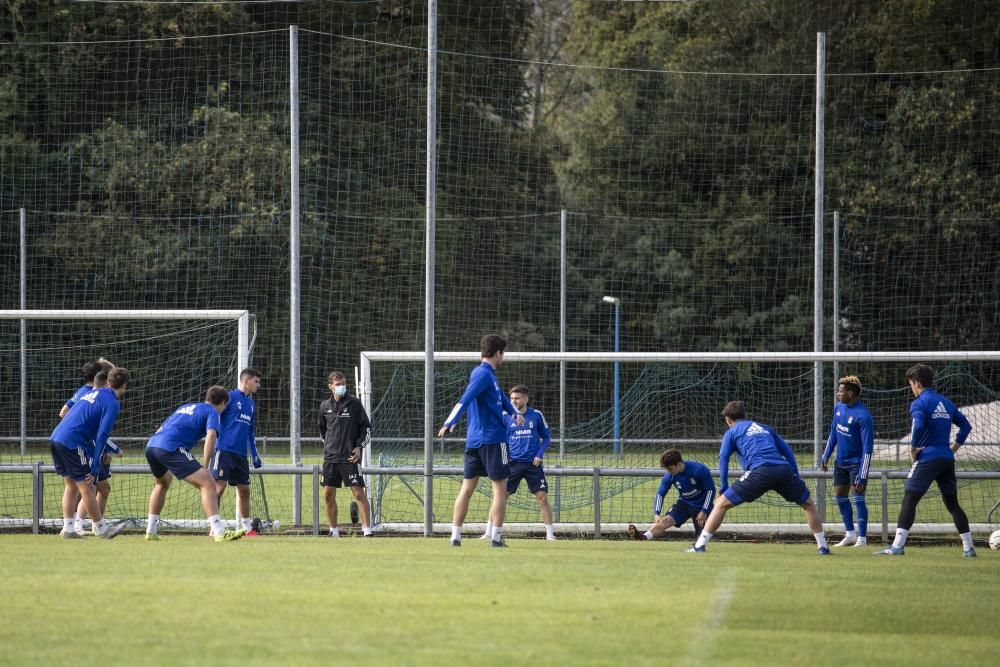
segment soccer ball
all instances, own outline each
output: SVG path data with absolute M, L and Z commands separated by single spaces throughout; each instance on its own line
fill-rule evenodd
M 1000 550 L 1000 529 L 992 533 L 989 538 L 989 545 L 992 550 L 996 551 Z

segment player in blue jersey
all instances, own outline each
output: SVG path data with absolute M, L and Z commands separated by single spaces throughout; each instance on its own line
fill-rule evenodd
M 506 340 L 495 334 L 483 336 L 480 342 L 482 363 L 470 373 L 469 385 L 439 431 L 437 437 L 443 437 L 454 429 L 461 417 L 468 411 L 469 416 L 464 459 L 463 482 L 454 504 L 451 546 L 461 546 L 461 528 L 468 510 L 469 502 L 481 476 L 486 475 L 491 481 L 493 492 L 489 520 L 494 525 L 491 545 L 497 547 L 507 546 L 502 540 L 502 529 L 506 507 L 506 485 L 510 472 L 507 445 L 507 430 L 503 417 L 504 412 L 516 415 L 515 422 L 522 427 L 525 419 L 515 409 L 509 398 L 501 389 L 495 373 L 503 361 Z
M 212 476 L 191 453 L 192 446 L 204 438 L 204 449 L 206 460 L 210 456 L 221 429 L 220 416 L 229 401 L 229 393 L 222 386 L 212 386 L 207 390 L 205 402 L 182 405 L 164 422 L 149 440 L 145 451 L 145 455 L 155 481 L 149 500 L 149 513 L 145 540 L 150 541 L 159 540 L 158 532 L 159 516 L 165 502 L 167 492 L 174 477 L 185 481 L 199 489 L 203 509 L 211 527 L 211 536 L 218 542 L 226 542 L 240 539 L 244 533 L 243 529 L 227 531 L 219 515 L 215 481 Z
M 776 491 L 786 500 L 800 505 L 805 512 L 809 526 L 814 535 L 820 555 L 830 554 L 818 511 L 803 480 L 799 477 L 796 459 L 790 447 L 772 428 L 747 418 L 746 407 L 742 401 L 732 401 L 725 406 L 722 414 L 729 428 L 723 438 L 719 456 L 720 494 L 695 545 L 689 552 L 703 552 L 723 521 L 729 508 L 756 500 L 768 491 Z M 745 472 L 731 487 L 728 482 L 729 460 L 735 451 Z
M 547 540 L 555 540 L 552 512 L 547 497 L 547 481 L 542 464 L 544 455 L 551 442 L 551 432 L 542 413 L 530 406 L 530 397 L 528 388 L 522 384 L 511 388 L 509 397 L 518 414 L 522 416 L 524 424 L 520 426 L 516 423 L 516 415 L 505 414 L 504 419 L 507 429 L 507 439 L 510 462 L 510 475 L 507 481 L 507 498 L 518 490 L 521 480 L 525 481 L 530 492 L 534 494 L 539 505 L 545 528 Z M 480 539 L 494 539 L 493 523 L 488 522 L 486 530 Z
M 958 489 L 955 471 L 955 454 L 965 442 L 971 432 L 971 424 L 952 402 L 934 389 L 934 372 L 928 365 L 918 364 L 908 369 L 905 375 L 915 399 L 910 406 L 912 425 L 910 457 L 913 463 L 904 484 L 904 495 L 897 521 L 897 528 L 894 542 L 889 548 L 876 552 L 876 555 L 903 555 L 905 543 L 916 516 L 916 507 L 932 483 L 936 482 L 946 508 L 950 513 L 961 538 L 964 557 L 976 557 L 968 519 L 958 500 Z M 954 442 L 950 441 L 953 424 L 959 427 Z
M 703 464 L 695 461 L 684 461 L 680 452 L 675 448 L 665 449 L 660 458 L 660 466 L 668 471 L 662 478 L 655 497 L 653 509 L 654 522 L 644 534 L 633 524 L 628 524 L 628 536 L 635 540 L 650 540 L 663 536 L 670 528 L 683 525 L 688 519 L 692 519 L 696 541 L 712 508 L 716 490 L 709 468 Z M 664 500 L 671 486 L 676 487 L 679 495 L 678 499 L 665 515 L 661 515 Z
M 840 377 L 837 395 L 838 402 L 834 409 L 834 414 L 827 443 L 820 462 L 823 471 L 827 471 L 830 458 L 836 448 L 836 460 L 833 476 L 835 498 L 845 527 L 845 537 L 833 547 L 855 546 L 862 547 L 867 545 L 868 509 L 865 500 L 865 494 L 874 444 L 874 432 L 873 419 L 866 406 L 858 400 L 861 392 L 861 382 L 857 376 Z M 853 490 L 853 501 L 857 508 L 857 531 L 855 527 L 851 501 L 847 494 Z
M 98 374 L 103 371 L 106 373 L 115 368 L 114 364 L 102 357 L 96 360 L 85 363 L 80 369 L 84 383 L 63 406 L 59 414 L 60 419 L 64 417 L 78 400 L 85 394 L 90 392 L 94 387 L 94 381 Z
M 216 481 L 216 488 L 219 502 L 228 486 L 236 486 L 238 509 L 247 538 L 257 536 L 252 527 L 253 521 L 250 510 L 250 472 L 247 458 L 248 454 L 255 470 L 263 465 L 256 448 L 255 431 L 257 412 L 253 396 L 260 388 L 262 372 L 255 368 L 248 368 L 240 371 L 239 388 L 229 392 L 229 401 L 221 416 L 221 432 L 216 442 L 210 464 L 206 463 Z
M 123 451 L 108 437 L 106 447 L 106 452 L 102 457 L 95 479 L 96 483 L 96 493 L 101 513 L 105 513 L 108 500 L 111 490 L 111 456 L 123 457 Z M 74 516 L 74 528 L 79 534 L 84 534 L 84 520 L 88 515 L 85 505 L 81 497 L 78 503 L 76 512 Z M 97 389 L 107 387 L 108 371 L 103 369 L 94 376 L 92 388 Z
M 62 503 L 63 519 L 62 537 L 69 539 L 81 537 L 75 530 L 73 516 L 77 503 L 77 494 L 83 497 L 88 513 L 92 518 L 93 533 L 110 540 L 125 530 L 124 522 L 110 529 L 104 520 L 96 495 L 95 479 L 111 433 L 120 411 L 120 398 L 124 394 L 130 378 L 127 369 L 115 368 L 108 375 L 108 387 L 93 390 L 81 396 L 50 435 L 50 447 L 56 472 L 64 478 L 64 490 Z

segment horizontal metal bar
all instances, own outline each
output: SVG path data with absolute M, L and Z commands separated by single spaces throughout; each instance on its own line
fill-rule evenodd
M 190 319 L 213 320 L 235 320 L 247 314 L 248 310 L 77 310 L 68 309 L 64 310 L 0 310 L 0 319 L 49 320 L 128 320 L 171 320 Z
M 561 361 L 572 362 L 607 362 L 616 361 L 632 363 L 665 362 L 786 362 L 809 363 L 817 361 L 826 362 L 889 362 L 942 361 L 991 361 L 1000 360 L 1000 351 L 968 351 L 828 352 L 681 352 L 674 353 L 648 352 L 508 352 L 503 356 L 506 362 L 556 363 Z M 399 351 L 365 351 L 360 353 L 370 361 L 424 361 L 424 352 Z M 435 361 L 472 362 L 481 360 L 480 352 L 434 352 Z

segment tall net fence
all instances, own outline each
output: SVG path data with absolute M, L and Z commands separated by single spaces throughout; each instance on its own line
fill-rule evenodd
M 615 312 L 602 297 L 619 298 L 622 351 L 809 350 L 813 347 L 816 32 L 827 34 L 823 339 L 843 350 L 988 350 L 1000 348 L 998 183 L 1000 174 L 991 153 L 998 130 L 1000 63 L 993 2 L 855 1 L 806 8 L 795 2 L 632 3 L 471 0 L 439 4 L 435 337 L 439 350 L 467 350 L 483 333 L 501 332 L 515 351 L 555 350 L 563 333 L 568 351 L 612 350 Z M 300 118 L 301 368 L 303 435 L 312 437 L 329 370 L 351 371 L 362 349 L 421 350 L 424 324 L 424 200 L 427 96 L 426 5 L 413 1 L 265 3 L 61 3 L 48 1 L 5 6 L 0 41 L 0 306 L 19 308 L 19 208 L 27 215 L 27 308 L 247 308 L 260 323 L 252 362 L 263 370 L 259 432 L 274 439 L 290 434 L 291 81 L 298 81 Z M 584 401 L 566 406 L 566 424 L 545 411 L 556 433 L 590 438 L 597 412 Z M 624 368 L 622 397 L 651 391 L 647 373 Z M 581 370 L 580 384 L 611 387 L 608 365 Z M 641 438 L 642 419 L 636 406 L 628 416 L 630 437 Z M 551 369 L 531 379 L 542 396 L 552 388 Z M 560 277 L 565 269 L 566 322 L 560 331 Z M 295 76 L 291 71 L 290 25 L 298 26 Z M 877 385 L 904 388 L 897 368 Z M 840 310 L 833 313 L 833 275 L 837 275 Z M 834 209 L 840 210 L 841 234 L 830 232 Z M 44 436 L 51 426 L 38 422 L 28 435 Z M 840 266 L 832 265 L 833 241 L 840 243 Z M 76 377 L 70 372 L 60 386 L 71 391 Z

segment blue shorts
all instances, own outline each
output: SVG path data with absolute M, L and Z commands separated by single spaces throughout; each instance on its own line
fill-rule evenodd
M 56 442 L 50 440 L 50 449 L 57 474 L 65 478 L 70 478 L 76 481 L 84 481 L 91 473 L 89 457 L 82 447 L 71 449 L 67 448 Z
M 348 487 L 365 487 L 364 479 L 360 472 L 359 464 L 328 462 L 324 461 L 322 468 L 322 472 L 321 485 L 337 488 L 343 486 Z
M 861 467 L 857 464 L 845 466 L 835 465 L 833 473 L 833 486 L 850 486 L 856 483 L 858 474 Z
M 711 510 L 705 510 L 700 506 L 696 507 L 683 502 L 676 502 L 666 514 L 673 518 L 675 526 L 682 526 L 689 518 L 694 523 L 698 514 L 704 511 L 708 514 Z
M 922 461 L 918 459 L 911 467 L 904 484 L 904 490 L 924 493 L 929 489 L 932 482 L 936 482 L 940 491 L 943 496 L 956 496 L 958 492 L 954 460 L 950 459 L 933 459 Z
M 229 486 L 250 485 L 250 472 L 249 465 L 246 455 L 241 455 L 231 452 L 216 450 L 211 461 L 211 473 L 216 480 L 227 481 Z
M 161 478 L 168 472 L 172 473 L 176 478 L 182 480 L 201 469 L 201 464 L 191 454 L 189 450 L 182 448 L 175 450 L 167 450 L 156 447 L 146 447 L 145 456 L 150 468 L 151 473 L 157 478 Z
M 111 468 L 110 463 L 102 463 L 99 468 L 98 472 L 96 476 L 96 481 L 101 482 L 110 479 L 111 475 Z
M 485 476 L 494 481 L 507 479 L 510 475 L 510 466 L 508 457 L 507 442 L 494 444 L 484 444 L 477 448 L 469 448 L 465 450 L 463 472 L 464 479 L 472 479 Z
M 756 500 L 769 491 L 776 491 L 786 500 L 800 505 L 809 499 L 810 493 L 802 479 L 787 465 L 764 465 L 746 472 L 724 492 L 725 497 L 735 505 Z
M 507 488 L 508 494 L 512 494 L 516 492 L 522 479 L 526 481 L 530 492 L 534 494 L 540 491 L 547 492 L 547 482 L 542 465 L 535 466 L 532 461 L 515 461 L 510 462 L 510 473 L 507 483 Z

